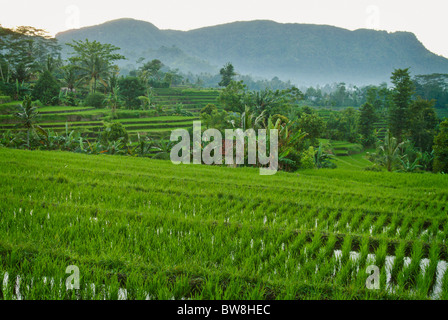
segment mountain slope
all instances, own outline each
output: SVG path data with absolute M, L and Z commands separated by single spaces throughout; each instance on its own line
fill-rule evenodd
M 164 53 L 170 54 L 176 53 L 176 65 L 181 71 L 202 72 L 217 72 L 224 63 L 231 61 L 238 72 L 271 78 L 275 76 L 301 84 L 308 83 L 326 83 L 340 81 L 355 83 L 375 83 L 388 80 L 393 69 L 411 67 L 412 74 L 448 73 L 448 60 L 429 52 L 413 34 L 408 32 L 398 32 L 392 33 L 363 29 L 352 31 L 325 25 L 295 24 L 282 24 L 271 21 L 260 20 L 245 22 L 237 22 L 187 31 L 161 30 L 150 23 L 131 19 L 119 19 L 95 26 L 59 33 L 56 37 L 63 43 L 73 40 L 89 39 L 113 44 L 121 48 L 123 53 L 129 58 L 128 64 L 133 63 L 140 55 L 152 59 L 151 52 L 158 52 L 157 57 L 164 61 Z

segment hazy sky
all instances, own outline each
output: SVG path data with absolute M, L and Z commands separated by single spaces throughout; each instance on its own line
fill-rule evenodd
M 448 0 L 309 0 L 305 1 L 299 0 L 183 0 L 39 0 L 0 0 L 0 24 L 6 27 L 12 27 L 20 25 L 29 25 L 47 30 L 52 34 L 69 29 L 98 24 L 110 20 L 125 17 L 148 21 L 162 29 L 189 30 L 202 27 L 242 20 L 268 19 L 280 22 L 297 23 L 328 24 L 352 30 L 362 28 L 392 31 L 412 31 L 430 51 L 448 58 L 448 43 L 447 39 L 448 23 Z

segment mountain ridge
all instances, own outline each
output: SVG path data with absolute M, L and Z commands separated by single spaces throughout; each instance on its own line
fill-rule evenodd
M 129 18 L 107 21 L 106 23 L 58 33 L 56 37 L 61 43 L 87 39 L 114 44 L 122 49 L 122 53 L 130 59 L 121 65 L 129 66 L 141 56 L 152 58 L 144 52 L 154 52 L 162 47 L 171 48 L 178 53 L 177 65 L 181 71 L 197 73 L 204 72 L 218 72 L 220 67 L 227 62 L 232 62 L 237 72 L 265 78 L 279 77 L 285 80 L 290 80 L 298 84 L 342 82 L 366 84 L 388 81 L 393 68 L 410 68 L 414 74 L 441 73 L 448 73 L 448 59 L 428 51 L 413 33 L 404 31 L 392 32 L 363 29 L 349 30 L 328 25 L 322 25 L 291 23 L 280 23 L 268 20 L 239 21 L 185 31 L 157 28 L 153 23 Z M 169 62 L 159 55 L 159 59 L 169 66 Z M 184 55 L 186 63 L 180 62 Z

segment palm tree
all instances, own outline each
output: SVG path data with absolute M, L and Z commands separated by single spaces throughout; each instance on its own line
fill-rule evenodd
M 79 72 L 80 79 L 89 84 L 91 92 L 96 93 L 97 83 L 99 81 L 107 88 L 108 85 L 106 81 L 110 75 L 116 72 L 116 68 L 111 64 L 115 60 L 125 59 L 125 57 L 114 52 L 120 49 L 110 44 L 102 44 L 96 41 L 90 42 L 86 38 L 86 42 L 73 40 L 73 43 L 66 44 L 75 49 L 75 55 L 69 59 L 76 67 Z
M 45 131 L 41 127 L 34 125 L 39 115 L 38 110 L 37 112 L 37 107 L 33 107 L 32 104 L 31 97 L 27 95 L 20 106 L 19 105 L 20 111 L 14 115 L 21 121 L 21 127 L 26 128 L 27 132 L 27 145 L 30 149 L 30 134 L 37 128 L 42 131 Z
M 108 64 L 99 57 L 97 56 L 94 56 L 83 59 L 79 66 L 80 75 L 80 79 L 84 81 L 89 84 L 90 90 L 94 93 L 96 92 L 97 82 L 100 81 L 106 88 L 107 86 L 106 78 L 108 78 L 110 69 Z
M 393 165 L 398 162 L 401 158 L 401 149 L 406 142 L 399 143 L 397 139 L 391 135 L 390 130 L 387 130 L 384 140 L 378 147 L 377 153 L 372 155 L 376 160 L 376 161 L 385 166 L 388 171 L 392 171 Z
M 296 121 L 289 121 L 282 125 L 282 118 L 277 118 L 275 124 L 273 121 L 274 117 L 270 115 L 266 127 L 268 133 L 272 129 L 278 129 L 278 140 L 279 162 L 283 164 L 284 169 L 288 169 L 290 166 L 295 165 L 295 161 L 291 159 L 291 154 L 296 153 L 299 145 L 302 141 L 308 134 L 300 129 L 294 127 Z M 267 145 L 271 144 L 268 140 Z M 268 137 L 269 140 L 269 134 Z
M 109 107 L 110 107 L 112 115 L 115 116 L 116 112 L 116 109 L 122 106 L 123 102 L 120 96 L 119 90 L 119 86 L 115 84 L 115 87 L 111 88 L 111 91 L 107 97 L 105 98 L 104 103 Z
M 240 125 L 243 130 L 252 129 L 257 129 L 262 127 L 266 112 L 266 110 L 262 111 L 260 115 L 256 116 L 255 113 L 251 112 L 249 107 L 245 106 L 245 110 L 241 115 L 241 123 Z
M 73 92 L 77 86 L 79 82 L 78 78 L 77 69 L 75 66 L 71 65 L 67 65 L 60 68 L 63 72 L 63 82 L 68 90 L 71 92 Z

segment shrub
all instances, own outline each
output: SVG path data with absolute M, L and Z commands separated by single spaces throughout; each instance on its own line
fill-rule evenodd
M 9 96 L 14 100 L 22 100 L 23 98 L 31 93 L 31 91 L 28 84 L 24 83 L 25 84 L 20 84 L 19 82 L 11 83 L 7 83 L 0 81 L 0 90 L 2 93 L 2 95 Z
M 120 122 L 113 122 L 111 123 L 105 123 L 101 135 L 101 141 L 104 145 L 110 142 L 117 141 L 121 138 L 125 144 L 129 141 L 129 136 L 126 130 Z
M 203 108 L 202 108 L 200 112 L 201 114 L 204 113 L 211 115 L 214 110 L 218 110 L 216 106 L 213 104 L 208 104 Z
M 104 94 L 100 93 L 91 93 L 89 94 L 88 94 L 84 101 L 84 104 L 85 106 L 89 106 L 97 108 L 102 108 L 105 98 Z
M 315 151 L 313 146 L 310 146 L 307 151 L 303 152 L 301 158 L 301 164 L 300 168 L 303 169 L 312 169 L 314 168 L 315 158 Z
M 66 91 L 65 93 L 61 91 L 61 93 L 59 99 L 61 104 L 67 106 L 78 106 L 79 102 L 79 100 L 74 92 Z

